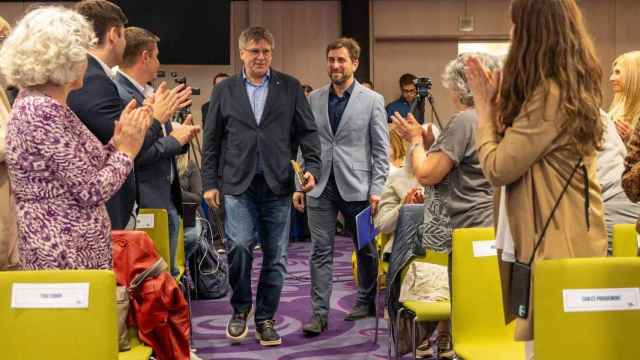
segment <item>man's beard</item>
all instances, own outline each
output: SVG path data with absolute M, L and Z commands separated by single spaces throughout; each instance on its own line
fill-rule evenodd
M 330 78 L 333 84 L 340 85 L 344 84 L 349 78 L 345 73 L 337 73 L 335 72 L 330 74 Z M 339 78 L 334 78 L 334 75 L 339 75 Z

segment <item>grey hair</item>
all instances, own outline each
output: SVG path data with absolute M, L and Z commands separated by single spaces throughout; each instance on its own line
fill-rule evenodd
M 95 44 L 96 40 L 92 26 L 83 16 L 72 10 L 57 6 L 48 6 L 31 11 L 19 22 L 4 43 L 0 51 L 0 70 L 9 84 L 24 88 L 47 84 L 64 85 L 83 76 L 80 70 L 87 60 L 88 49 Z
M 442 82 L 444 87 L 456 94 L 463 105 L 470 107 L 474 106 L 473 96 L 467 84 L 467 81 L 464 69 L 466 60 L 470 57 L 474 57 L 489 71 L 493 71 L 501 67 L 500 61 L 498 57 L 485 53 L 472 52 L 474 53 L 464 53 L 459 55 L 453 60 L 448 63 L 442 75 Z
M 265 40 L 271 47 L 273 49 L 275 49 L 275 41 L 272 33 L 267 29 L 263 27 L 257 26 L 255 27 L 250 27 L 242 31 L 239 37 L 238 44 L 240 50 L 246 49 L 247 44 L 252 41 L 257 42 L 261 40 Z

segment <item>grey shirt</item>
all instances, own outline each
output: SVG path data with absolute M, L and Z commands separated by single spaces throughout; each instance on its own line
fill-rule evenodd
M 602 197 L 604 202 L 623 192 L 621 185 L 622 174 L 624 171 L 624 160 L 627 151 L 623 141 L 618 134 L 613 121 L 606 115 L 602 113 L 605 127 L 604 132 L 604 137 L 603 150 L 598 154 L 597 163 L 597 170 L 598 178 L 602 188 Z
M 441 184 L 444 186 L 436 185 L 436 190 L 444 201 L 452 229 L 457 228 L 491 226 L 493 222 L 493 206 L 492 187 L 485 178 L 478 160 L 475 143 L 475 131 L 477 127 L 476 110 L 468 110 L 456 114 L 452 117 L 436 141 L 430 149 L 429 153 L 440 151 L 447 155 L 453 162 L 454 166 Z

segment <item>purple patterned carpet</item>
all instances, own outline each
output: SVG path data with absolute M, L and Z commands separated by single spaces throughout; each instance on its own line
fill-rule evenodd
M 310 316 L 309 250 L 311 243 L 292 243 L 289 248 L 288 273 L 286 280 L 276 321 L 276 327 L 284 342 L 280 347 L 264 348 L 254 339 L 253 320 L 250 320 L 250 334 L 241 345 L 230 345 L 225 336 L 225 327 L 231 312 L 228 298 L 208 301 L 194 301 L 193 306 L 193 328 L 194 346 L 198 349 L 197 354 L 204 359 L 249 360 L 292 360 L 297 359 L 320 360 L 342 360 L 387 359 L 387 338 L 386 321 L 381 319 L 380 324 L 381 329 L 377 346 L 373 342 L 373 335 L 375 327 L 375 318 L 370 318 L 356 322 L 347 322 L 342 319 L 354 304 L 356 291 L 351 274 L 351 254 L 353 247 L 351 239 L 337 236 L 335 247 L 334 272 L 334 281 L 328 330 L 318 337 L 310 338 L 304 337 L 301 330 L 303 324 Z M 253 281 L 254 297 L 261 261 L 261 252 L 256 252 L 254 263 Z

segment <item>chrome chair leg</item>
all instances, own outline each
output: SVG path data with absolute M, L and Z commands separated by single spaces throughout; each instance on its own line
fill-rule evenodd
M 415 360 L 417 357 L 416 335 L 417 331 L 416 326 L 416 317 L 414 314 L 411 319 L 412 324 L 411 325 L 411 333 L 412 349 L 413 359 Z

